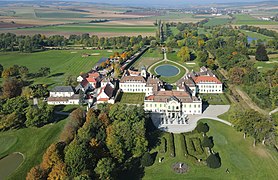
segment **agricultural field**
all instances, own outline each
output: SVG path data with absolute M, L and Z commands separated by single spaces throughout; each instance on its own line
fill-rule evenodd
M 27 67 L 31 73 L 37 72 L 41 67 L 50 67 L 51 74 L 47 77 L 38 78 L 34 79 L 36 83 L 40 83 L 47 84 L 51 86 L 59 85 L 63 85 L 65 78 L 70 75 L 76 77 L 82 72 L 86 72 L 93 68 L 100 58 L 105 57 L 109 57 L 112 53 L 105 50 L 50 50 L 48 51 L 32 53 L 7 52 L 0 52 L 0 63 L 6 68 L 13 65 L 22 65 Z M 92 56 L 86 57 L 82 57 L 83 53 L 92 54 Z M 121 50 L 117 50 L 115 51 L 121 52 Z
M 120 93 L 117 98 L 117 102 L 119 102 L 127 104 L 140 104 L 140 105 L 144 103 L 145 93 Z
M 228 17 L 221 17 L 223 16 L 219 17 L 211 18 L 208 22 L 203 25 L 205 26 L 213 26 L 224 25 L 230 23 L 231 19 Z
M 143 66 L 145 66 L 147 68 L 151 65 L 163 59 L 163 54 L 162 54 L 160 49 L 158 48 L 154 49 L 150 49 L 134 63 L 133 67 L 137 69 L 139 69 Z
M 278 167 L 278 156 L 274 154 L 275 152 L 259 144 L 255 147 L 252 146 L 253 138 L 247 137 L 244 141 L 242 133 L 236 131 L 234 128 L 218 122 L 210 120 L 202 120 L 202 122 L 207 122 L 210 128 L 208 135 L 213 137 L 214 145 L 213 150 L 219 153 L 221 160 L 221 167 L 217 169 L 211 169 L 204 165 L 198 163 L 192 162 L 192 160 L 185 157 L 183 152 L 184 152 L 181 141 L 178 134 L 175 134 L 174 138 L 175 144 L 176 157 L 171 157 L 168 150 L 165 154 L 159 152 L 159 145 L 150 152 L 152 153 L 158 152 L 156 156 L 155 162 L 152 166 L 145 168 L 145 174 L 143 178 L 144 180 L 153 179 L 165 179 L 165 177 L 171 177 L 171 179 L 275 179 L 278 174 L 276 170 Z M 185 174 L 176 174 L 171 168 L 172 164 L 177 162 L 183 162 L 189 165 L 189 172 Z M 157 160 L 164 156 L 164 160 L 160 163 Z M 230 173 L 226 173 L 227 167 Z
M 66 122 L 65 119 L 56 123 L 47 125 L 41 128 L 34 128 L 36 127 L 22 129 L 18 130 L 12 130 L 4 132 L 0 132 L 0 141 L 1 145 L 0 152 L 0 158 L 5 156 L 14 152 L 21 152 L 24 156 L 24 161 L 10 177 L 9 175 L 9 179 L 21 179 L 26 176 L 27 172 L 35 165 L 39 164 L 41 162 L 43 154 L 50 144 L 57 140 Z
M 233 20 L 233 24 L 238 25 L 278 25 L 278 22 L 268 21 L 261 20 L 254 17 L 250 15 L 246 14 L 237 14 L 235 15 L 234 16 L 235 20 Z

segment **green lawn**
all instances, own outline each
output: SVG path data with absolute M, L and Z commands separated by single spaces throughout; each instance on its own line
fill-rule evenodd
M 157 179 L 162 180 L 167 179 L 212 179 L 275 179 L 278 175 L 277 169 L 278 167 L 278 159 L 277 152 L 272 151 L 261 145 L 257 145 L 257 147 L 252 147 L 253 139 L 249 138 L 243 140 L 243 134 L 236 131 L 233 128 L 218 122 L 210 120 L 203 120 L 203 122 L 207 122 L 210 128 L 208 135 L 213 136 L 214 144 L 213 150 L 220 154 L 222 166 L 218 169 L 211 169 L 204 165 L 193 163 L 184 157 L 181 151 L 181 143 L 175 134 L 175 139 L 176 157 L 174 158 L 170 157 L 167 153 L 165 154 L 158 153 L 154 164 L 150 167 L 145 168 L 145 174 L 143 179 Z M 177 174 L 172 171 L 171 165 L 177 162 L 183 162 L 189 165 L 189 172 L 186 174 Z M 165 158 L 162 163 L 157 162 L 159 157 L 163 157 Z M 229 169 L 230 173 L 226 173 L 227 168 Z M 152 152 L 159 150 L 157 149 L 153 149 Z
M 214 105 L 228 105 L 230 104 L 228 100 L 225 96 L 224 94 L 200 94 L 200 98 L 201 97 L 203 101 L 207 101 L 209 103 L 207 104 Z
M 170 77 L 166 77 L 162 76 L 158 78 L 166 82 L 170 83 L 174 83 L 176 82 L 184 76 L 186 72 L 186 70 L 181 66 L 168 61 L 167 62 L 163 61 L 159 63 L 150 69 L 149 70 L 150 73 L 155 75 L 159 75 L 155 73 L 157 72 L 155 72 L 156 67 L 157 67 L 164 64 L 169 64 L 174 66 L 178 68 L 179 70 L 180 68 L 180 73 L 175 76 Z
M 150 49 L 134 63 L 133 67 L 138 68 L 136 69 L 140 69 L 143 65 L 144 66 L 147 68 L 151 65 L 158 61 L 163 59 L 163 54 L 162 54 L 160 49 L 158 48 L 154 49 Z
M 204 26 L 215 26 L 228 24 L 230 21 L 230 19 L 226 18 L 224 18 L 217 17 L 210 19 L 206 24 L 205 22 Z
M 72 32 L 89 32 L 94 33 L 92 32 L 98 33 L 107 32 L 114 33 L 112 32 L 119 33 L 155 33 L 156 27 L 152 26 L 125 26 L 109 25 L 111 26 L 102 25 L 96 24 L 98 25 L 92 24 L 77 24 L 73 25 L 65 25 L 53 26 L 41 27 L 27 28 L 23 30 L 28 31 L 35 31 L 33 30 L 52 32 L 50 31 Z
M 273 39 L 273 38 L 262 34 L 246 30 L 239 30 L 247 36 L 252 37 L 250 38 L 255 38 L 263 40 L 268 40 Z
M 117 98 L 117 101 L 122 103 L 129 104 L 142 104 L 144 103 L 145 93 L 120 93 Z
M 232 16 L 236 17 L 235 18 L 235 21 L 234 19 L 233 24 L 240 25 L 278 25 L 278 22 L 271 21 L 267 21 L 261 20 L 251 16 L 252 15 L 244 14 L 237 14 Z
M 50 144 L 56 141 L 59 135 L 65 124 L 66 120 L 63 120 L 57 123 L 47 125 L 41 128 L 28 128 L 17 130 L 13 130 L 4 132 L 0 132 L 0 141 L 1 145 L 0 154 L 0 158 L 6 155 L 10 154 L 14 152 L 20 152 L 24 154 L 25 158 L 23 163 L 8 179 L 25 179 L 27 172 L 34 166 L 40 163 L 42 159 L 43 154 Z
M 19 65 L 23 65 L 29 68 L 30 72 L 36 72 L 42 67 L 50 67 L 51 71 L 51 75 L 48 77 L 39 78 L 35 79 L 35 83 L 42 83 L 50 85 L 63 85 L 66 76 L 71 75 L 76 77 L 82 72 L 86 72 L 93 68 L 96 62 L 102 57 L 109 57 L 112 53 L 105 50 L 51 50 L 47 51 L 32 53 L 7 52 L 0 53 L 0 63 L 6 68 L 15 64 Z M 95 53 L 99 53 L 99 55 L 86 57 L 82 57 L 82 53 L 87 53 L 91 54 Z M 121 50 L 117 50 L 115 51 L 121 52 Z
M 167 57 L 168 59 L 176 62 L 183 65 L 189 69 L 190 72 L 193 68 L 194 71 L 199 71 L 199 67 L 200 68 L 198 64 L 199 63 L 195 61 L 183 62 L 181 61 L 179 57 L 177 57 L 177 53 L 179 50 L 180 49 L 175 49 L 173 52 L 169 53 L 167 53 Z
M 270 58 L 270 60 L 268 61 L 255 61 L 255 66 L 258 70 L 262 72 L 263 71 L 267 71 L 272 69 L 276 66 L 274 65 L 278 65 L 278 58 Z

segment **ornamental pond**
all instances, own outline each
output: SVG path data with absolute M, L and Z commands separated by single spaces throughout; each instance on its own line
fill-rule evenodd
M 155 73 L 161 76 L 168 77 L 175 76 L 179 74 L 180 73 L 180 69 L 177 67 L 173 65 L 167 64 L 163 64 L 165 65 L 161 65 L 155 68 Z

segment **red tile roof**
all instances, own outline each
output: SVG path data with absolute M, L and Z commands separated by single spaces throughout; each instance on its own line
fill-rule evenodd
M 192 79 L 196 82 L 195 83 L 199 84 L 200 83 L 211 83 L 218 84 L 222 84 L 218 78 L 217 77 L 209 76 L 197 76 L 199 77 L 195 77 Z

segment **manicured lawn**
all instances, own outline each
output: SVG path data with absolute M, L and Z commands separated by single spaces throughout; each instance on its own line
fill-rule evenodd
M 253 140 L 252 138 L 243 139 L 243 134 L 235 131 L 233 128 L 218 122 L 210 120 L 203 120 L 203 122 L 207 122 L 210 128 L 208 135 L 213 136 L 214 144 L 213 150 L 220 154 L 222 166 L 218 169 L 211 169 L 204 165 L 193 163 L 184 157 L 181 151 L 181 143 L 175 134 L 175 139 L 176 157 L 174 158 L 170 157 L 167 153 L 165 154 L 158 153 L 154 164 L 150 167 L 145 168 L 145 175 L 143 179 L 193 179 L 276 179 L 278 174 L 277 170 L 278 166 L 278 159 L 277 152 L 272 151 L 264 146 L 258 145 L 255 147 L 252 146 Z M 183 162 L 189 165 L 189 172 L 186 174 L 177 174 L 172 171 L 171 165 L 177 162 Z M 157 162 L 159 157 L 163 157 L 165 158 L 162 163 Z M 230 173 L 226 173 L 227 168 L 229 169 Z M 153 149 L 152 152 L 153 152 L 159 149 Z
M 163 61 L 164 62 L 161 62 L 156 65 L 149 70 L 151 74 L 157 75 L 159 74 L 156 74 L 155 70 L 156 68 L 157 67 L 164 64 L 168 64 L 172 65 L 176 67 L 180 70 L 180 73 L 175 76 L 169 77 L 163 77 L 165 76 L 158 77 L 162 80 L 169 83 L 174 83 L 178 81 L 180 79 L 185 75 L 186 71 L 183 67 L 168 61 L 167 62 Z
M 63 120 L 57 123 L 47 125 L 41 128 L 28 128 L 17 130 L 13 130 L 5 132 L 0 132 L 0 142 L 6 141 L 2 144 L 1 142 L 0 157 L 10 154 L 14 152 L 20 152 L 24 154 L 25 158 L 23 163 L 8 179 L 25 179 L 27 172 L 34 166 L 40 163 L 42 159 L 42 155 L 50 144 L 56 141 L 59 135 L 65 124 L 66 120 Z M 1 147 L 5 144 L 4 148 Z M 16 143 L 13 142 L 16 141 Z
M 207 104 L 214 105 L 228 105 L 230 104 L 228 100 L 225 96 L 224 94 L 200 94 L 200 98 L 201 97 L 203 101 L 207 101 L 209 103 Z
M 263 71 L 267 71 L 272 69 L 276 66 L 274 65 L 278 65 L 278 58 L 270 58 L 270 60 L 268 61 L 255 61 L 255 66 L 258 70 L 262 72 Z
M 77 77 L 81 72 L 86 72 L 93 68 L 96 63 L 102 57 L 109 57 L 112 53 L 105 50 L 51 50 L 47 51 L 32 53 L 7 52 L 0 53 L 0 63 L 6 68 L 15 64 L 19 65 L 23 65 L 29 68 L 29 72 L 36 72 L 42 67 L 50 67 L 51 73 L 49 77 L 38 78 L 34 80 L 37 83 L 42 83 L 50 85 L 63 85 L 67 76 L 70 75 Z M 97 55 L 86 57 L 81 56 L 85 53 L 91 54 L 96 53 L 100 53 Z M 120 52 L 122 50 L 114 50 Z
M 151 65 L 158 61 L 163 59 L 163 54 L 162 54 L 160 49 L 158 48 L 154 49 L 149 50 L 151 49 L 149 49 L 144 55 L 140 57 L 141 58 L 137 60 L 133 66 L 134 67 L 137 69 L 139 69 L 143 66 L 145 66 L 147 68 Z
M 198 64 L 198 62 L 194 61 L 196 60 L 186 62 L 182 62 L 178 56 L 177 58 L 177 53 L 179 50 L 180 49 L 175 49 L 173 52 L 169 53 L 167 53 L 167 57 L 168 59 L 179 63 L 180 64 L 181 64 L 188 68 L 190 72 L 193 68 L 194 71 L 199 71 L 199 67 L 200 68 Z
M 144 103 L 145 93 L 120 93 L 117 98 L 118 100 L 118 102 L 129 104 L 142 104 Z

